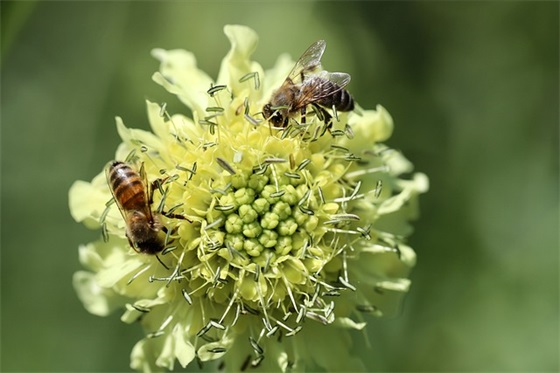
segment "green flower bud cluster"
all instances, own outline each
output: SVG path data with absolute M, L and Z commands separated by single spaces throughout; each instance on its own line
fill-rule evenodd
M 237 265 L 246 265 L 253 262 L 265 269 L 280 257 L 287 255 L 297 256 L 307 238 L 313 237 L 319 222 L 321 207 L 316 195 L 305 181 L 304 172 L 290 173 L 290 177 L 283 175 L 289 167 L 282 164 L 269 166 L 259 173 L 253 173 L 246 177 L 238 174 L 232 175 L 227 192 L 214 192 L 213 197 L 217 200 L 216 208 L 221 214 L 222 223 L 210 229 L 225 233 L 219 255 Z

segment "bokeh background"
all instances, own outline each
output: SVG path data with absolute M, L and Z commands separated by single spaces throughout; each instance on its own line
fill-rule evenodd
M 142 334 L 139 326 L 120 323 L 118 313 L 108 318 L 93 317 L 84 310 L 72 289 L 71 276 L 79 268 L 77 245 L 97 239 L 101 232 L 91 231 L 71 220 L 67 205 L 67 192 L 74 179 L 90 180 L 112 157 L 119 141 L 113 118 L 119 114 L 129 127 L 148 128 L 144 99 L 167 103 L 170 113 L 185 109 L 150 78 L 159 65 L 150 55 L 151 48 L 182 48 L 196 52 L 199 66 L 215 78 L 221 59 L 230 47 L 222 31 L 224 24 L 239 23 L 255 28 L 261 39 L 254 58 L 268 69 L 282 51 L 296 58 L 314 41 L 325 38 L 329 44 L 322 63 L 327 70 L 348 72 L 354 77 L 348 88 L 363 107 L 385 106 L 394 117 L 396 129 L 388 144 L 400 150 L 431 178 L 431 190 L 420 198 L 422 214 L 410 242 L 419 254 L 411 291 L 396 318 L 372 319 L 367 330 L 371 348 L 357 332 L 354 352 L 362 355 L 371 371 L 559 371 L 559 341 L 558 148 L 559 132 L 559 2 L 132 2 L 17 2 L 1 1 L 1 371 L 128 371 L 130 348 Z

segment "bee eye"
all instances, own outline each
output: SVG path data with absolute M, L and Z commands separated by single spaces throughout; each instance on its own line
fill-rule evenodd
M 284 121 L 282 116 L 280 114 L 276 113 L 271 117 L 271 121 L 272 121 L 274 125 L 278 126 L 282 125 Z

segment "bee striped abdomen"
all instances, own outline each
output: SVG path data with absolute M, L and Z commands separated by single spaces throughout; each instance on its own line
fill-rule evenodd
M 333 97 L 333 101 L 335 102 L 335 108 L 339 111 L 345 112 L 348 111 L 352 111 L 354 108 L 354 102 L 353 98 L 346 89 L 341 89 L 340 91 L 336 92 L 334 96 L 338 96 L 337 97 Z
M 320 100 L 317 101 L 318 104 L 325 107 L 330 108 L 334 106 L 337 110 L 343 112 L 350 111 L 354 109 L 354 102 L 353 98 L 346 89 L 344 89 L 332 82 L 325 81 L 325 85 L 328 90 L 334 91 L 334 93 L 330 95 L 324 97 Z
M 120 204 L 124 210 L 136 210 L 140 206 L 144 206 L 148 204 L 145 185 L 139 174 L 135 171 L 126 163 L 115 161 L 109 166 L 108 173 L 109 182 L 115 198 Z
M 106 167 L 106 174 L 107 182 L 116 203 L 122 215 L 126 225 L 126 235 L 132 248 L 138 252 L 152 255 L 161 252 L 164 247 L 164 241 L 160 234 L 162 227 L 156 215 L 154 215 L 151 209 L 151 196 L 143 176 L 142 170 L 139 174 L 131 166 L 126 163 L 118 161 L 113 161 Z

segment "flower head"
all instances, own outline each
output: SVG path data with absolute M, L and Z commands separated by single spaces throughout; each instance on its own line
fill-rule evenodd
M 399 297 L 409 289 L 408 273 L 415 263 L 415 253 L 403 240 L 411 231 L 408 221 L 416 216 L 417 195 L 427 190 L 427 177 L 415 173 L 410 180 L 400 178 L 413 167 L 400 153 L 380 143 L 391 135 L 393 122 L 384 108 L 334 113 L 332 126 L 327 128 L 319 113 L 291 119 L 287 127 L 274 128 L 259 114 L 295 64 L 284 56 L 267 72 L 250 59 L 258 38 L 250 28 L 226 25 L 225 32 L 232 46 L 224 59 L 216 82 L 197 68 L 193 54 L 182 50 L 153 50 L 153 54 L 162 64 L 152 78 L 189 107 L 193 117 L 168 113 L 163 105 L 147 102 L 147 111 L 153 133 L 125 127 L 122 120 L 117 117 L 117 130 L 123 141 L 116 153 L 116 159 L 126 162 L 145 178 L 146 195 L 151 195 L 149 207 L 161 225 L 162 251 L 154 255 L 138 253 L 127 230 L 122 205 L 111 203 L 112 195 L 103 171 L 90 182 L 77 181 L 70 190 L 70 208 L 74 219 L 94 228 L 101 227 L 105 239 L 80 247 L 80 262 L 88 269 L 74 275 L 75 290 L 89 312 L 101 316 L 124 307 L 123 322 L 140 321 L 148 334 L 132 350 L 131 367 L 146 371 L 173 368 L 176 360 L 184 367 L 196 358 L 202 361 L 222 359 L 227 369 L 236 371 L 250 366 L 266 370 L 304 369 L 315 365 L 327 370 L 357 370 L 363 366 L 357 357 L 339 358 L 341 350 L 348 350 L 352 343 L 342 330 L 364 328 L 362 313 L 381 315 L 394 310 Z

